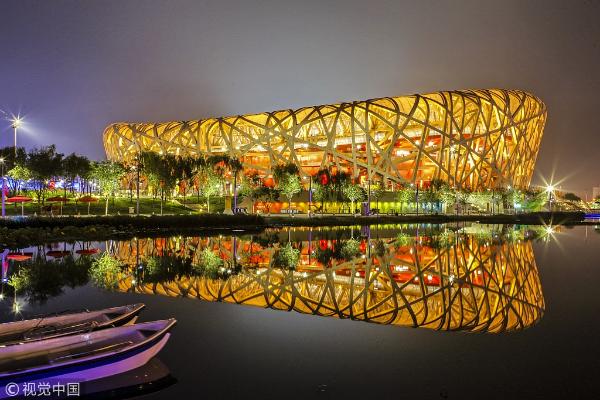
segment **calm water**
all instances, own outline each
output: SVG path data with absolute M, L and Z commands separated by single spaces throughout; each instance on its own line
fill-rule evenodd
M 552 395 L 588 398 L 597 397 L 595 383 L 600 369 L 598 345 L 600 300 L 598 293 L 600 236 L 592 227 L 561 228 L 550 234 L 540 227 L 466 226 L 398 226 L 346 229 L 297 229 L 267 232 L 257 236 L 145 239 L 116 242 L 63 244 L 21 250 L 27 260 L 15 261 L 17 250 L 4 251 L 4 278 L 22 277 L 17 299 L 21 317 L 70 309 L 93 309 L 138 302 L 148 305 L 140 317 L 143 321 L 173 317 L 179 322 L 160 358 L 178 382 L 145 398 L 184 398 L 193 394 L 207 398 L 374 398 L 547 398 Z M 124 266 L 118 270 L 93 270 L 94 279 L 87 283 L 91 261 L 105 254 Z M 14 319 L 14 294 L 5 282 L 0 310 L 2 321 Z

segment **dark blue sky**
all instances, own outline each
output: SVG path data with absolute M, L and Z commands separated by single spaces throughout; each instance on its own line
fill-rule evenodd
M 18 140 L 28 147 L 56 143 L 62 153 L 79 152 L 94 158 L 104 157 L 101 134 L 106 125 L 115 121 L 145 121 L 182 120 L 256 112 L 334 102 L 451 89 L 502 87 L 528 90 L 546 102 L 550 113 L 536 172 L 548 178 L 555 169 L 555 179 L 571 177 L 562 187 L 582 193 L 600 184 L 599 164 L 600 134 L 596 120 L 600 110 L 600 1 L 414 1 L 209 1 L 155 0 L 53 1 L 3 0 L 0 4 L 0 109 L 25 115 L 27 123 Z M 13 144 L 8 122 L 0 122 L 0 146 Z

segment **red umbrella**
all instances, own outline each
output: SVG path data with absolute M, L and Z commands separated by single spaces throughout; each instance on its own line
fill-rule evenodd
M 11 203 L 21 203 L 22 213 L 22 217 L 24 214 L 24 203 L 32 201 L 32 199 L 28 197 L 24 196 L 14 196 L 7 199 L 6 198 L 6 202 Z
M 82 197 L 81 197 L 76 201 L 82 202 L 86 202 L 88 203 L 93 202 L 97 202 L 98 200 L 98 199 L 92 196 L 87 195 Z
M 64 251 L 52 250 L 54 251 L 49 251 L 45 254 L 48 256 L 50 256 L 56 258 L 61 258 L 71 254 L 70 253 L 69 251 Z
M 28 197 L 24 196 L 14 196 L 6 199 L 6 202 L 13 203 L 20 203 L 32 201 L 32 199 Z
M 99 249 L 95 248 L 89 248 L 91 249 L 87 249 L 77 250 L 76 253 L 82 255 L 90 255 L 95 254 L 99 252 Z
M 90 204 L 93 202 L 97 202 L 98 200 L 98 199 L 92 196 L 86 195 L 87 196 L 80 197 L 77 201 L 81 202 L 88 203 L 88 216 L 90 212 Z
M 69 199 L 65 197 L 59 196 L 54 196 L 56 197 L 51 197 L 46 199 L 47 202 L 65 202 L 69 201 Z
M 47 199 L 46 198 L 46 202 L 51 202 L 49 203 L 56 202 L 60 202 L 60 212 L 62 216 L 62 212 L 63 204 L 64 203 L 70 200 L 69 199 L 65 197 L 61 196 L 54 196 L 56 197 L 51 197 Z
M 12 253 L 8 253 L 6 258 L 10 260 L 20 261 L 24 261 L 32 258 L 33 253 L 14 253 L 10 252 Z

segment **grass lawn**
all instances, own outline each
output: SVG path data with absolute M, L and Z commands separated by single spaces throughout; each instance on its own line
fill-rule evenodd
M 198 203 L 196 198 L 186 198 L 186 204 L 191 204 L 193 208 L 184 207 L 181 203 L 184 199 L 180 198 L 176 201 L 167 201 L 163 203 L 163 214 L 194 214 L 198 213 L 198 206 L 193 206 Z M 130 201 L 129 197 L 118 197 L 109 200 L 109 206 L 108 210 L 109 214 L 114 215 L 120 214 L 123 215 L 129 213 L 129 207 L 134 207 L 135 214 L 136 198 Z M 149 215 L 154 214 L 160 214 L 160 199 L 145 198 L 140 198 L 140 213 Z M 63 215 L 88 215 L 88 203 L 79 203 L 77 204 L 72 200 L 64 204 L 62 211 Z M 30 216 L 35 214 L 40 215 L 49 215 L 49 212 L 41 212 L 37 202 L 32 201 L 24 204 L 24 214 Z M 99 199 L 99 201 L 91 203 L 89 210 L 90 215 L 104 215 L 105 211 L 105 199 Z M 6 203 L 6 215 L 10 216 L 21 215 L 21 203 Z M 224 200 L 220 198 L 211 199 L 211 212 L 222 212 L 224 208 Z M 60 215 L 60 207 L 59 203 L 54 203 L 54 215 Z M 201 210 L 205 211 L 206 207 L 206 202 L 200 201 Z

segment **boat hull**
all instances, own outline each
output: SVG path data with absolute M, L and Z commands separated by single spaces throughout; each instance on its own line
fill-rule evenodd
M 80 385 L 83 383 L 113 376 L 127 372 L 140 367 L 149 362 L 153 357 L 157 355 L 166 344 L 170 337 L 170 333 L 165 333 L 163 336 L 143 347 L 135 350 L 91 362 L 62 367 L 39 373 L 24 373 L 17 376 L 2 378 L 0 385 L 0 399 L 7 398 L 14 398 L 14 396 L 9 394 L 10 390 L 14 390 L 16 384 L 18 386 L 18 391 L 22 391 L 24 384 L 32 384 L 36 387 L 40 384 L 61 385 L 76 384 Z

